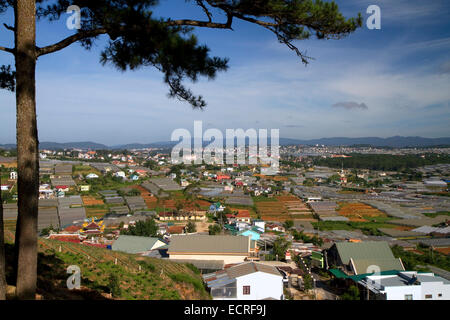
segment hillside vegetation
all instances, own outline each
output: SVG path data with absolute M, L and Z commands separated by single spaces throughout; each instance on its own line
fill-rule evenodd
M 190 265 L 180 264 L 165 260 L 137 256 L 79 244 L 43 239 L 39 239 L 38 271 L 38 293 L 41 299 L 125 299 L 129 300 L 138 299 L 152 300 L 201 299 L 210 299 L 209 295 L 204 288 L 201 277 L 197 269 Z M 14 271 L 12 267 L 13 245 L 14 236 L 11 231 L 6 230 L 7 268 L 7 283 L 12 284 L 14 277 Z M 70 265 L 77 265 L 81 271 L 81 290 L 68 290 L 66 283 L 69 275 L 66 268 Z

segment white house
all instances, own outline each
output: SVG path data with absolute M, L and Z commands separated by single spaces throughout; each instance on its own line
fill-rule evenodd
M 115 177 L 125 178 L 126 177 L 125 172 L 121 171 L 119 171 L 113 174 Z
M 90 174 L 86 175 L 86 179 L 96 179 L 100 177 L 96 174 L 94 173 L 93 173 L 88 173 Z
M 241 231 L 250 229 L 251 227 L 251 226 L 248 222 L 240 221 L 236 221 L 235 225 L 237 230 Z
M 415 271 L 405 271 L 390 275 L 376 275 L 368 276 L 358 282 L 369 291 L 371 294 L 375 296 L 375 299 L 390 300 L 450 300 L 450 281 L 435 275 L 432 273 L 419 273 Z
M 259 231 L 264 232 L 265 230 L 265 221 L 263 220 L 254 220 L 253 223 L 252 223 L 254 227 L 256 227 Z
M 79 188 L 81 192 L 88 192 L 90 189 L 90 185 L 80 185 Z
M 210 274 L 202 275 L 206 284 L 211 291 L 211 295 L 214 300 L 261 300 L 266 299 L 283 300 L 283 276 L 275 267 L 259 263 L 251 262 L 245 262 Z

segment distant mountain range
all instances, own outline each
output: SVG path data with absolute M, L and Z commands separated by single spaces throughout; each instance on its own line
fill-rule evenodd
M 420 147 L 443 146 L 450 146 L 450 137 L 434 138 L 395 136 L 386 138 L 372 137 L 351 138 L 345 137 L 337 137 L 306 140 L 283 138 L 279 138 L 280 145 L 315 145 L 338 146 L 356 146 L 393 147 Z M 157 142 L 145 144 L 137 143 L 109 146 L 102 144 L 88 141 L 86 142 L 69 142 L 65 143 L 49 142 L 40 142 L 40 149 L 49 149 L 53 150 L 62 149 L 89 149 L 93 150 L 106 149 L 114 150 L 121 149 L 165 148 L 169 148 L 174 146 L 177 142 L 170 141 L 162 142 Z M 15 148 L 15 144 L 0 144 L 0 148 L 7 149 Z

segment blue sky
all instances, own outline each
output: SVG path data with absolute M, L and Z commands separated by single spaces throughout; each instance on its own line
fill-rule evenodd
M 366 8 L 374 3 L 381 8 L 381 30 L 369 30 L 365 26 L 343 40 L 311 40 L 297 42 L 297 46 L 315 59 L 306 68 L 291 50 L 277 42 L 273 34 L 249 23 L 239 22 L 234 25 L 234 31 L 199 29 L 195 31 L 201 43 L 206 43 L 211 49 L 211 54 L 230 58 L 230 69 L 211 81 L 202 79 L 196 83 L 186 83 L 195 93 L 202 94 L 209 104 L 204 111 L 194 110 L 187 104 L 167 97 L 168 88 L 162 83 L 162 75 L 154 68 L 122 73 L 112 67 L 99 65 L 99 54 L 107 38 L 101 38 L 91 51 L 86 51 L 77 44 L 51 55 L 40 57 L 37 68 L 37 100 L 39 141 L 93 141 L 110 145 L 137 142 L 141 143 L 170 140 L 171 132 L 177 128 L 185 128 L 193 132 L 193 120 L 202 120 L 204 128 L 217 128 L 224 131 L 228 128 L 280 129 L 280 137 L 305 139 L 341 136 L 353 137 L 372 136 L 386 137 L 396 135 L 434 137 L 450 136 L 450 21 L 450 2 L 446 0 L 347 0 L 337 1 L 346 17 L 356 16 L 358 11 L 367 19 Z M 13 143 L 15 139 L 15 96 L 0 90 L 0 143 Z M 159 15 L 180 18 L 204 18 L 200 9 L 181 0 L 163 0 L 155 12 Z M 74 33 L 66 28 L 65 17 L 57 22 L 38 22 L 37 39 L 39 47 L 50 44 Z M 2 27 L 0 34 L 0 45 L 13 46 L 12 34 Z M 13 64 L 12 57 L 0 51 L 0 64 Z M 12 23 L 12 16 L 10 12 L 0 17 L 0 22 Z

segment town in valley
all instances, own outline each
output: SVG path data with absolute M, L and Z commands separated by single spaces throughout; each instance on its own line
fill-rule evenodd
M 281 145 L 279 155 L 279 168 L 275 174 L 264 175 L 265 164 L 172 164 L 170 147 L 165 146 L 136 149 L 100 149 L 69 147 L 40 150 L 38 227 L 43 287 L 38 292 L 44 298 L 67 291 L 64 295 L 76 294 L 123 299 L 204 299 L 225 300 L 260 299 L 295 300 L 450 300 L 450 234 L 449 219 L 450 147 L 401 148 L 360 146 Z M 6 242 L 13 243 L 17 216 L 17 178 L 15 149 L 3 148 L 0 155 L 2 193 Z M 70 265 L 80 266 L 80 287 L 70 291 L 64 288 L 68 275 L 65 269 Z M 51 279 L 47 264 L 60 263 L 61 280 Z

